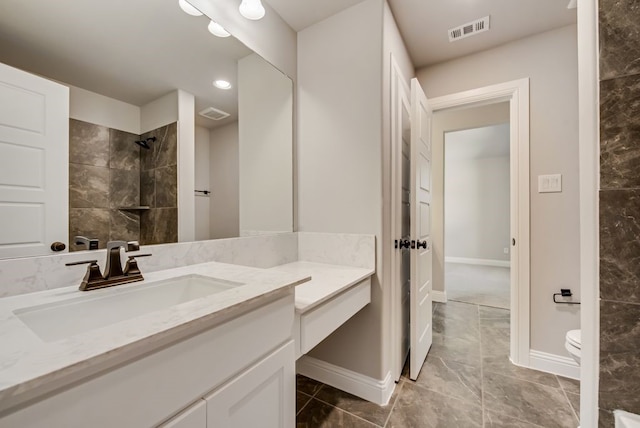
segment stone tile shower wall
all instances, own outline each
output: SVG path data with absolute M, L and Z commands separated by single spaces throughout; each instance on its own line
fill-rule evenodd
M 600 214 L 600 374 L 599 387 L 600 427 L 614 427 L 612 411 L 618 409 L 640 414 L 640 24 L 640 3 L 636 0 L 599 0 L 600 46 Z
M 129 133 L 77 120 L 70 119 L 69 166 L 69 247 L 71 251 L 88 249 L 74 244 L 73 236 L 79 235 L 99 239 L 100 248 L 104 248 L 109 240 L 138 240 L 140 236 L 140 221 L 138 213 L 117 209 L 121 207 L 140 205 L 140 148 L 133 143 L 140 136 Z
M 178 242 L 177 225 L 178 214 L 177 201 L 177 124 L 173 123 L 141 135 L 142 139 L 156 137 L 156 141 L 150 143 L 151 149 L 141 149 L 141 170 L 140 174 L 141 188 L 141 205 L 150 206 L 150 210 L 141 212 L 140 243 L 144 245 Z

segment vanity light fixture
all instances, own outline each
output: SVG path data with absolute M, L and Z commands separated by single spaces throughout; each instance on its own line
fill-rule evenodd
M 219 24 L 214 21 L 212 19 L 208 25 L 208 29 L 210 33 L 218 37 L 225 38 L 230 36 L 231 34 L 227 31 Z
M 217 88 L 226 90 L 231 89 L 232 86 L 231 83 L 225 80 L 220 80 L 215 80 L 213 83 Z
M 251 20 L 259 20 L 265 16 L 265 9 L 262 4 L 260 0 L 242 0 L 239 9 L 240 14 L 244 17 Z
M 178 0 L 179 5 L 182 10 L 186 13 L 192 16 L 201 16 L 204 14 L 203 13 L 193 6 L 186 0 Z

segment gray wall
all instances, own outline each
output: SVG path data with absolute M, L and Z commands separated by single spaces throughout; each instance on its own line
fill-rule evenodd
M 239 138 L 238 121 L 210 130 L 210 189 L 212 193 L 210 197 L 210 239 L 238 237 L 239 233 Z
M 390 369 L 390 329 L 391 281 L 390 274 L 391 246 L 384 244 L 390 242 L 390 172 L 391 168 L 390 101 L 390 59 L 392 54 L 407 82 L 414 74 L 414 69 L 390 10 L 383 0 L 367 0 L 300 32 L 298 40 L 299 148 L 298 158 L 299 196 L 299 231 L 316 232 L 372 233 L 376 235 L 376 274 L 373 279 L 371 303 L 315 348 L 311 356 L 375 379 L 384 379 Z M 353 31 L 354 25 L 358 26 L 358 33 Z
M 504 254 L 503 249 L 510 247 L 510 197 L 509 156 L 497 157 L 445 160 L 445 258 L 453 258 L 474 259 L 480 262 L 487 260 L 498 261 L 509 261 L 509 254 Z
M 640 167 L 640 25 L 640 8 L 636 0 L 599 0 L 600 48 L 600 199 L 600 335 L 599 426 L 614 427 L 612 410 L 621 409 L 640 414 Z
M 238 87 L 239 161 L 241 166 L 239 174 L 240 204 L 239 220 L 241 236 L 256 234 L 290 232 L 293 227 L 293 185 L 292 120 L 293 114 L 292 81 L 255 53 L 238 60 Z
M 531 349 L 569 358 L 564 346 L 566 330 L 580 328 L 579 309 L 554 304 L 550 297 L 561 288 L 572 288 L 576 300 L 580 299 L 579 257 L 578 115 L 577 48 L 576 26 L 572 25 L 516 41 L 499 47 L 419 70 L 417 74 L 428 97 L 434 97 L 527 77 L 530 79 L 530 200 L 531 262 L 530 295 L 531 317 Z M 563 193 L 537 193 L 537 175 L 556 173 L 563 174 Z
M 383 9 L 382 0 L 367 0 L 298 33 L 298 113 L 299 117 L 298 174 L 298 194 L 299 230 L 310 232 L 361 233 L 380 235 L 381 230 L 381 127 L 371 125 L 380 123 L 382 111 L 382 33 L 381 25 Z M 382 296 L 379 269 L 373 281 L 372 302 L 311 352 L 312 356 L 328 362 L 382 380 Z M 352 31 L 357 22 L 358 32 Z

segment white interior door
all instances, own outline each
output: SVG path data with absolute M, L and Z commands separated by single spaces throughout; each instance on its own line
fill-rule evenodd
M 399 381 L 402 371 L 410 350 L 410 247 L 404 247 L 404 241 L 409 242 L 411 238 L 410 221 L 410 195 L 411 183 L 410 166 L 411 144 L 411 116 L 410 89 L 392 54 L 391 59 L 391 127 L 392 132 L 391 145 L 391 235 L 395 243 L 391 261 L 392 281 L 392 290 L 391 294 L 392 306 L 392 374 L 395 381 Z
M 403 95 L 401 98 L 401 128 L 402 132 L 401 139 L 401 198 L 400 203 L 401 220 L 400 231 L 402 240 L 411 240 L 411 207 L 410 203 L 412 182 L 410 164 L 411 166 L 411 108 L 408 96 Z M 399 269 L 401 289 L 400 296 L 401 318 L 401 344 L 402 348 L 400 361 L 404 364 L 410 351 L 410 320 L 411 272 L 411 248 L 400 248 L 399 253 L 400 265 Z
M 412 244 L 411 254 L 410 309 L 410 378 L 416 380 L 432 344 L 432 259 L 431 214 L 431 177 L 432 163 L 430 134 L 431 112 L 425 95 L 417 79 L 413 78 L 411 82 L 411 172 L 410 217 Z
M 17 257 L 48 254 L 52 252 L 51 244 L 56 241 L 68 244 L 68 160 L 69 92 L 67 87 L 0 63 L 0 258 Z

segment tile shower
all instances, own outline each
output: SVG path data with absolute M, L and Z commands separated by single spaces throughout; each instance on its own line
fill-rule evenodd
M 77 120 L 71 118 L 69 132 L 70 136 L 69 153 L 69 239 L 71 251 L 87 249 L 74 243 L 73 237 L 77 235 L 99 239 L 99 248 L 104 248 L 109 240 L 139 240 L 143 245 L 161 243 L 177 242 L 177 145 L 176 122 L 146 133 L 142 136 Z M 140 148 L 134 141 L 156 136 L 149 150 Z M 142 205 L 149 206 L 147 210 L 134 209 Z
M 600 334 L 599 427 L 614 427 L 612 411 L 618 409 L 640 414 L 640 285 L 640 168 L 640 56 L 640 6 L 636 0 L 599 0 L 600 46 L 600 248 Z

